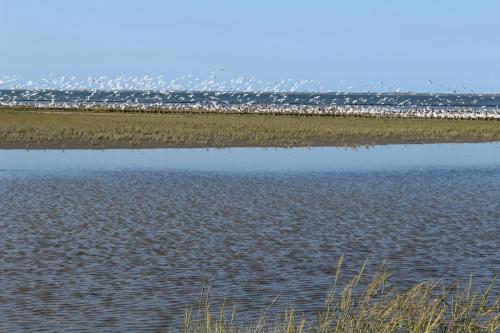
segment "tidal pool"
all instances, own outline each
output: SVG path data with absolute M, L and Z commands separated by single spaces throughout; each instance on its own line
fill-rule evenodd
M 500 271 L 498 231 L 500 227 L 500 143 L 483 144 L 399 145 L 356 149 L 334 148 L 290 149 L 203 149 L 32 151 L 0 150 L 0 331 L 26 331 L 36 329 L 138 331 L 180 327 L 185 307 L 198 303 L 202 289 L 210 286 L 213 300 L 236 304 L 241 319 L 252 320 L 279 294 L 276 311 L 291 303 L 300 311 L 312 312 L 322 306 L 340 256 L 345 255 L 345 275 L 352 276 L 367 258 L 370 273 L 385 259 L 394 276 L 392 282 L 403 288 L 424 280 L 437 279 L 449 283 L 472 276 L 475 286 L 486 287 Z

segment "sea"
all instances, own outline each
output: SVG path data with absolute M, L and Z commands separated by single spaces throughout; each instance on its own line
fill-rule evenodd
M 131 104 L 150 106 L 157 106 L 173 104 L 179 105 L 190 104 L 227 106 L 234 105 L 317 106 L 385 106 L 428 107 L 445 107 L 500 108 L 500 94 L 436 93 L 363 93 L 341 92 L 318 93 L 312 92 L 273 92 L 265 91 L 261 92 L 223 91 L 187 91 L 123 90 L 49 90 L 11 89 L 7 90 L 0 90 L 0 104 L 22 104 L 52 103 L 57 105 L 68 104 L 82 105 Z

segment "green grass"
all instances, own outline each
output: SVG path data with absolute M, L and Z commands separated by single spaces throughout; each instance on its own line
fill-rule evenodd
M 342 288 L 337 288 L 340 277 L 340 260 L 333 287 L 326 296 L 324 307 L 314 316 L 308 317 L 290 308 L 273 318 L 268 318 L 269 308 L 264 311 L 259 320 L 253 323 L 241 325 L 237 324 L 237 314 L 234 308 L 227 310 L 228 305 L 222 304 L 214 312 L 207 296 L 197 310 L 187 309 L 184 320 L 184 333 L 260 332 L 291 333 L 303 333 L 307 332 L 324 333 L 334 332 L 341 333 L 393 333 L 429 333 L 433 332 L 448 333 L 485 332 L 496 333 L 500 328 L 500 317 L 499 313 L 500 299 L 494 292 L 494 282 L 484 291 L 473 291 L 470 280 L 463 288 L 458 284 L 446 289 L 441 284 L 431 283 L 420 283 L 402 292 L 388 286 L 389 274 L 383 266 L 379 269 L 365 288 L 360 288 L 360 282 L 363 277 L 364 269 Z
M 278 116 L 264 115 L 184 114 L 160 114 L 83 111 L 59 112 L 8 109 L 0 109 L 0 148 L 66 148 L 147 147 L 223 147 L 248 146 L 344 146 L 398 143 L 471 142 L 500 140 L 500 122 L 493 120 L 460 120 L 342 117 L 315 116 L 309 117 L 282 115 Z

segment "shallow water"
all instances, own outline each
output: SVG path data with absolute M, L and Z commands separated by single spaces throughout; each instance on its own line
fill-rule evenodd
M 421 280 L 438 279 L 450 282 L 465 278 L 472 272 L 476 286 L 485 287 L 500 270 L 499 242 L 495 234 L 500 226 L 500 154 L 499 143 L 473 145 L 434 145 L 377 147 L 373 149 L 349 150 L 338 148 L 274 150 L 254 149 L 211 150 L 91 151 L 0 151 L 0 265 L 0 331 L 59 328 L 63 330 L 76 329 L 130 331 L 175 327 L 181 324 L 185 306 L 197 303 L 203 288 L 210 286 L 214 301 L 227 297 L 230 304 L 237 304 L 242 320 L 254 319 L 280 293 L 275 311 L 291 303 L 300 310 L 313 311 L 322 305 L 339 257 L 345 254 L 346 276 L 353 275 L 367 257 L 370 272 L 385 258 L 394 274 L 393 282 L 404 287 Z
M 370 171 L 436 168 L 492 167 L 500 165 L 500 141 L 489 143 L 463 144 L 425 144 L 403 145 L 383 145 L 354 148 L 331 147 L 309 148 L 232 148 L 218 149 L 214 148 L 160 149 L 118 149 L 96 150 L 0 150 L 0 170 L 9 171 L 24 171 L 99 170 L 181 170 L 235 172 L 272 172 L 351 171 Z

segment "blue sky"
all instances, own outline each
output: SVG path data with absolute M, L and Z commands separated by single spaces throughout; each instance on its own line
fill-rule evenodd
M 417 1 L 273 1 L 269 0 L 235 1 L 73 0 L 0 0 L 0 75 L 16 75 L 22 80 L 39 80 L 48 74 L 84 77 L 90 76 L 147 75 L 173 78 L 188 74 L 204 79 L 216 72 L 219 80 L 241 77 L 253 77 L 265 81 L 310 79 L 326 90 L 391 90 L 399 87 L 403 90 L 422 91 L 448 91 L 452 89 L 481 92 L 500 91 L 500 1 L 421 0 Z

